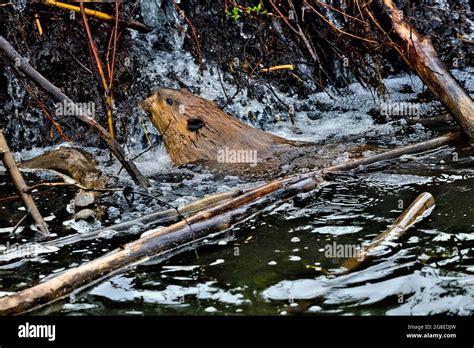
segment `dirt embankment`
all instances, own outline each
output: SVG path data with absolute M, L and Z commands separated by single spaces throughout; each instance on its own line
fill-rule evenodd
M 189 51 L 195 56 L 195 62 L 238 90 L 245 89 L 249 98 L 260 100 L 274 89 L 293 95 L 304 96 L 331 85 L 341 87 L 354 80 L 353 71 L 346 68 L 338 48 L 349 50 L 350 44 L 344 36 L 336 35 L 313 13 L 306 13 L 300 25 L 306 36 L 312 40 L 319 62 L 312 60 L 302 40 L 297 39 L 282 20 L 264 13 L 271 10 L 269 3 L 265 1 L 262 10 L 232 15 L 232 5 L 226 9 L 223 2 L 193 0 L 176 5 L 171 1 L 163 0 L 150 7 L 151 14 L 136 1 L 124 3 L 121 9 L 121 15 L 142 21 L 153 19 L 154 30 L 149 35 L 122 28 L 119 36 L 114 74 L 114 118 L 118 139 L 124 141 L 133 129 L 142 127 L 137 118 L 137 103 L 147 95 L 150 86 L 164 83 L 170 79 L 198 94 L 203 87 L 189 82 L 186 76 L 151 76 L 145 72 L 149 56 L 157 52 Z M 101 124 L 106 125 L 106 111 L 101 83 L 88 46 L 87 37 L 80 15 L 38 4 L 0 6 L 1 25 L 0 31 L 42 74 L 60 88 L 76 102 L 94 103 L 95 113 Z M 71 117 L 55 115 L 55 106 L 48 98 L 24 80 L 38 99 L 33 98 L 18 81 L 13 70 L 2 63 L 0 67 L 0 99 L 4 116 L 0 123 L 14 150 L 51 145 L 62 141 L 62 137 L 41 109 L 38 100 L 42 102 L 55 120 L 62 126 L 66 137 L 80 144 L 98 146 L 99 139 Z M 423 34 L 430 35 L 443 60 L 453 69 L 472 64 L 472 14 L 469 3 L 463 0 L 447 0 L 442 2 L 423 2 L 402 7 L 412 18 L 412 22 Z M 105 60 L 113 28 L 112 24 L 90 18 L 89 23 L 100 56 Z M 406 70 L 395 55 L 387 50 L 381 50 L 380 55 L 383 76 Z M 270 74 L 260 73 L 260 68 L 293 63 L 298 71 L 281 70 Z M 115 10 L 114 3 L 86 4 L 89 7 L 113 14 Z M 355 50 L 350 65 L 365 65 L 363 53 Z M 218 101 L 221 107 L 234 102 L 233 95 L 221 95 Z M 40 37 L 35 21 L 35 15 L 39 16 L 43 32 Z M 147 139 L 141 134 L 136 142 L 146 145 Z M 336 19 L 344 26 L 344 19 L 335 15 Z M 175 37 L 185 38 L 182 46 Z M 243 6 L 256 5 L 251 2 L 242 2 Z M 284 103 L 277 102 L 277 107 L 285 108 Z M 301 3 L 294 1 L 297 8 Z M 297 11 L 296 17 L 303 14 Z

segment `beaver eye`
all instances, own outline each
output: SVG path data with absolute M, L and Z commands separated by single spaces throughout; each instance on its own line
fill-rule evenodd
M 192 118 L 187 120 L 187 129 L 190 131 L 197 131 L 203 127 L 204 127 L 205 124 L 204 123 L 201 119 L 197 118 Z
M 174 104 L 174 100 L 170 98 L 166 98 L 166 103 L 171 106 L 172 105 Z

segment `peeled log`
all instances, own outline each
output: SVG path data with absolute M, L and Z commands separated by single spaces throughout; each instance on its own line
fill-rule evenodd
M 412 203 L 386 230 L 375 237 L 370 243 L 362 249 L 358 256 L 346 260 L 342 266 L 342 271 L 335 274 L 338 275 L 348 273 L 360 267 L 364 262 L 367 256 L 369 256 L 371 252 L 382 244 L 397 241 L 417 222 L 427 215 L 435 205 L 435 201 L 433 197 L 430 193 L 424 192 L 417 197 Z
M 429 38 L 421 36 L 403 17 L 403 13 L 396 7 L 392 0 L 378 0 L 372 3 L 384 14 L 376 16 L 380 22 L 380 27 L 384 28 L 387 35 L 391 38 L 396 49 L 407 64 L 416 72 L 426 85 L 430 91 L 434 94 L 451 113 L 469 139 L 471 143 L 474 143 L 474 105 L 473 101 L 467 92 L 457 81 L 439 58 Z M 389 26 L 384 25 L 388 20 Z

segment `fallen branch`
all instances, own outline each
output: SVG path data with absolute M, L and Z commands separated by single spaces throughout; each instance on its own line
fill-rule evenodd
M 55 247 L 50 250 L 53 252 L 59 248 L 79 242 L 104 238 L 110 239 L 124 233 L 130 235 L 144 232 L 155 226 L 175 222 L 184 217 L 184 218 L 203 210 L 215 206 L 249 191 L 255 187 L 240 189 L 212 195 L 202 198 L 181 207 L 168 209 L 149 214 L 100 229 L 88 232 L 73 234 L 63 237 L 43 242 L 35 243 L 31 247 L 27 244 L 22 245 L 24 250 L 31 250 L 32 255 L 21 254 L 22 257 L 32 256 L 35 252 L 35 246 L 39 245 L 46 248 Z M 30 187 L 29 190 L 37 189 L 41 187 L 76 187 L 86 191 L 91 190 L 81 185 L 74 180 L 70 178 L 65 182 L 41 183 Z M 123 191 L 123 188 L 114 188 L 110 189 L 99 189 L 100 192 L 107 191 Z M 13 255 L 9 260 L 17 258 Z
M 33 68 L 14 48 L 3 36 L 0 36 L 0 50 L 4 52 L 17 69 L 23 73 L 53 98 L 58 102 L 68 103 L 74 111 L 81 109 L 76 107 L 71 99 Z M 149 187 L 149 182 L 145 175 L 144 177 L 132 161 L 128 159 L 120 145 L 111 135 L 107 130 L 91 117 L 84 114 L 73 114 L 76 118 L 90 126 L 97 131 L 101 139 L 105 141 L 108 147 L 121 163 L 136 183 L 142 187 Z
M 416 72 L 430 90 L 451 113 L 469 139 L 471 143 L 474 143 L 474 103 L 465 89 L 461 86 L 439 58 L 429 38 L 423 37 L 403 18 L 403 14 L 395 5 L 392 0 L 378 0 L 372 2 L 384 15 L 377 18 L 373 13 L 369 13 L 380 29 L 384 30 L 386 35 L 391 39 L 391 44 L 400 55 L 405 62 Z
M 150 231 L 137 240 L 129 243 L 97 259 L 66 271 L 44 282 L 11 295 L 0 298 L 0 314 L 17 314 L 32 310 L 66 296 L 73 291 L 84 287 L 127 268 L 144 262 L 157 255 L 161 256 L 165 253 L 185 245 L 190 245 L 212 233 L 227 230 L 236 223 L 240 223 L 253 216 L 275 202 L 289 199 L 302 192 L 313 190 L 325 184 L 322 176 L 329 175 L 340 171 L 361 168 L 374 163 L 395 158 L 404 155 L 424 151 L 445 145 L 460 137 L 460 133 L 453 133 L 419 144 L 407 146 L 370 157 L 331 167 L 325 170 L 319 170 L 273 181 L 193 215 L 184 221 L 180 221 L 164 228 Z
M 52 240 L 41 243 L 41 245 L 48 246 L 61 247 L 81 241 L 96 239 L 109 235 L 109 233 L 119 234 L 123 232 L 129 233 L 133 227 L 139 227 L 138 233 L 150 228 L 150 226 L 154 226 L 165 223 L 174 222 L 182 216 L 188 217 L 190 215 L 224 202 L 229 199 L 234 198 L 251 189 L 240 189 L 212 195 L 211 195 L 195 201 L 181 207 L 174 209 L 168 209 L 149 214 L 130 220 L 126 221 L 94 231 L 75 234 Z
M 342 275 L 353 271 L 361 266 L 374 251 L 378 247 L 385 243 L 389 243 L 397 241 L 406 234 L 407 230 L 413 226 L 417 222 L 424 218 L 429 213 L 430 213 L 435 204 L 435 200 L 431 194 L 424 192 L 417 197 L 412 203 L 385 231 L 378 235 L 366 246 L 360 251 L 358 256 L 348 259 L 343 263 L 341 271 L 333 273 L 336 275 Z
M 154 29 L 140 22 L 133 20 L 120 20 L 119 23 L 124 26 L 138 31 L 144 33 L 148 33 Z M 81 12 L 80 7 L 60 2 L 52 0 L 44 0 L 43 3 L 47 5 L 59 8 L 64 10 L 77 12 L 79 13 Z M 115 20 L 114 16 L 98 11 L 87 9 L 85 11 L 86 15 L 98 19 L 110 22 L 114 22 Z
M 462 140 L 462 134 L 458 132 L 453 133 L 449 133 L 443 136 L 437 137 L 430 140 L 398 148 L 365 158 L 357 160 L 351 161 L 327 168 L 325 172 L 328 174 L 351 170 L 379 162 L 401 157 L 401 156 L 426 151 L 444 146 L 452 142 Z
M 43 236 L 48 237 L 50 233 L 47 225 L 37 207 L 21 174 L 14 160 L 5 138 L 1 129 L 0 131 L 0 151 L 2 154 L 1 158 L 5 167 L 9 174 L 28 212 L 33 219 L 39 231 Z

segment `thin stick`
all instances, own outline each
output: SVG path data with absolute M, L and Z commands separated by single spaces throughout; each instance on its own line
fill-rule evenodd
M 194 25 L 192 23 L 181 8 L 180 8 L 176 2 L 176 0 L 172 0 L 173 4 L 178 12 L 183 18 L 188 25 L 191 31 L 192 37 L 195 43 L 198 60 L 200 68 L 201 76 L 203 73 L 203 64 L 202 51 Z
M 452 133 L 449 133 L 443 136 L 437 137 L 430 140 L 389 150 L 382 153 L 358 160 L 351 161 L 327 168 L 324 173 L 328 174 L 351 170 L 379 162 L 401 157 L 401 156 L 426 151 L 448 145 L 449 143 L 463 139 L 463 135 L 459 132 Z
M 281 70 L 289 70 L 293 71 L 295 68 L 293 64 L 288 64 L 286 65 L 281 65 L 275 66 L 268 68 L 263 68 L 259 71 L 265 73 Z
M 0 129 L 0 152 L 3 152 L 2 159 L 3 163 L 11 178 L 27 210 L 33 219 L 39 231 L 43 236 L 48 237 L 50 233 L 47 225 L 37 207 L 32 197 L 28 191 L 28 187 L 25 182 L 14 160 L 2 131 Z
M 51 116 L 43 102 L 38 98 L 27 84 L 20 78 L 18 78 L 18 79 L 27 92 L 38 104 L 38 105 L 43 112 L 53 125 L 56 129 L 62 138 L 66 141 L 71 141 L 64 133 L 62 128 L 59 124 L 59 123 L 55 121 L 53 117 Z
M 113 102 L 108 83 L 103 69 L 103 65 L 101 60 L 99 56 L 92 36 L 88 22 L 83 3 L 80 3 L 80 7 L 84 25 L 86 32 L 90 49 L 99 74 L 104 92 L 104 96 L 107 112 L 107 119 L 108 129 L 111 136 L 115 139 L 115 131 L 113 121 Z
M 72 244 L 81 241 L 97 239 L 111 231 L 118 233 L 130 233 L 131 228 L 135 226 L 144 226 L 139 232 L 144 232 L 144 228 L 150 228 L 150 226 L 171 222 L 175 222 L 180 215 L 187 216 L 222 203 L 230 199 L 238 196 L 251 189 L 242 189 L 208 196 L 178 208 L 168 209 L 141 216 L 137 218 L 119 223 L 102 229 L 84 233 L 79 233 L 40 243 L 41 245 L 59 247 Z
M 27 212 L 17 223 L 14 227 L 11 233 L 12 236 L 18 229 L 24 221 L 25 221 L 29 214 Z
M 120 4 L 119 0 L 116 0 L 115 5 L 116 12 L 115 17 L 116 17 L 114 30 L 113 31 L 113 43 L 112 58 L 112 62 L 110 67 L 109 84 L 109 89 L 111 94 L 112 94 L 112 90 L 114 74 L 115 61 L 116 53 L 116 48 L 118 40 L 118 30 L 120 11 Z

